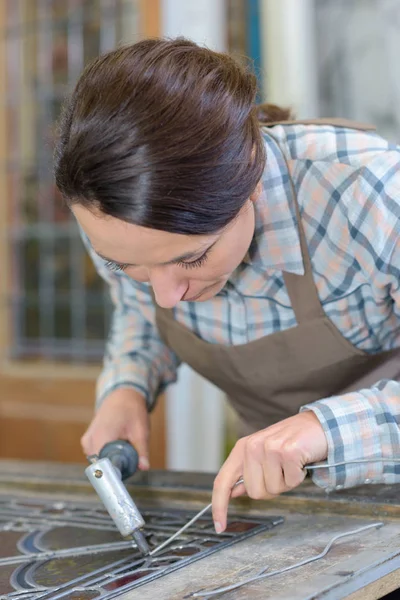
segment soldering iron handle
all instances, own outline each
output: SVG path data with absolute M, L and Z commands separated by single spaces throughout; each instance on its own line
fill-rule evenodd
M 122 480 L 124 480 L 134 475 L 138 468 L 139 458 L 136 450 L 127 440 L 115 440 L 117 441 L 110 442 L 104 445 L 99 454 L 99 458 L 108 458 L 114 466 L 120 471 Z

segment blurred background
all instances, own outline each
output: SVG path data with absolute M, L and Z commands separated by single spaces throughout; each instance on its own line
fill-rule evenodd
M 346 117 L 375 124 L 381 134 L 395 141 L 400 141 L 400 0 L 0 0 L 0 458 L 11 458 L 83 462 L 79 440 L 91 418 L 94 404 L 94 383 L 100 369 L 111 309 L 108 293 L 84 251 L 75 223 L 57 193 L 52 176 L 52 148 L 61 104 L 88 60 L 123 43 L 133 42 L 146 37 L 183 35 L 217 50 L 226 51 L 251 64 L 259 80 L 259 99 L 292 107 L 298 117 Z M 188 369 L 182 366 L 178 383 L 171 387 L 152 416 L 151 462 L 153 467 L 192 470 L 216 471 L 234 440 L 234 420 L 221 393 Z

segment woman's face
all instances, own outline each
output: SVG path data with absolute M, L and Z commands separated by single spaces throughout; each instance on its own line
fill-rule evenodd
M 164 308 L 172 308 L 182 301 L 205 301 L 216 295 L 224 286 L 232 273 L 241 263 L 247 252 L 254 234 L 255 221 L 253 203 L 259 195 L 259 187 L 244 206 L 235 220 L 219 233 L 211 235 L 180 235 L 142 227 L 93 211 L 75 203 L 72 207 L 73 213 L 89 239 L 93 248 L 98 255 L 107 261 L 110 269 L 116 271 L 122 270 L 134 280 L 151 283 L 158 305 Z

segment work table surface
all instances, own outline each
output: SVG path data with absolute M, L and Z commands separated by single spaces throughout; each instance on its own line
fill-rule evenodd
M 400 486 L 367 486 L 328 494 L 307 481 L 299 488 L 271 501 L 255 502 L 245 498 L 232 502 L 231 510 L 244 514 L 262 516 L 282 516 L 286 520 L 281 525 L 222 550 L 212 555 L 119 596 L 122 600 L 189 599 L 194 591 L 233 583 L 256 573 L 268 565 L 271 572 L 320 553 L 334 535 L 380 521 L 384 523 L 383 527 L 338 541 L 325 558 L 290 572 L 275 576 L 220 596 L 226 600 L 260 599 L 289 600 L 338 600 L 344 598 L 372 600 L 400 587 Z M 65 500 L 98 502 L 85 478 L 83 465 L 69 465 L 0 461 L 0 495 L 35 495 Z M 139 506 L 181 508 L 197 511 L 209 502 L 213 479 L 212 475 L 196 473 L 174 473 L 166 471 L 137 475 L 127 487 Z

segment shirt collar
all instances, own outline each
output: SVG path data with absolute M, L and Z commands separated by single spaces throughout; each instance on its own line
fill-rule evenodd
M 262 192 L 254 204 L 255 212 L 255 233 L 247 255 L 243 261 L 256 269 L 265 271 L 269 269 L 304 275 L 304 268 L 300 244 L 292 186 L 288 166 L 281 148 L 270 133 L 263 132 L 267 158 L 262 180 Z

